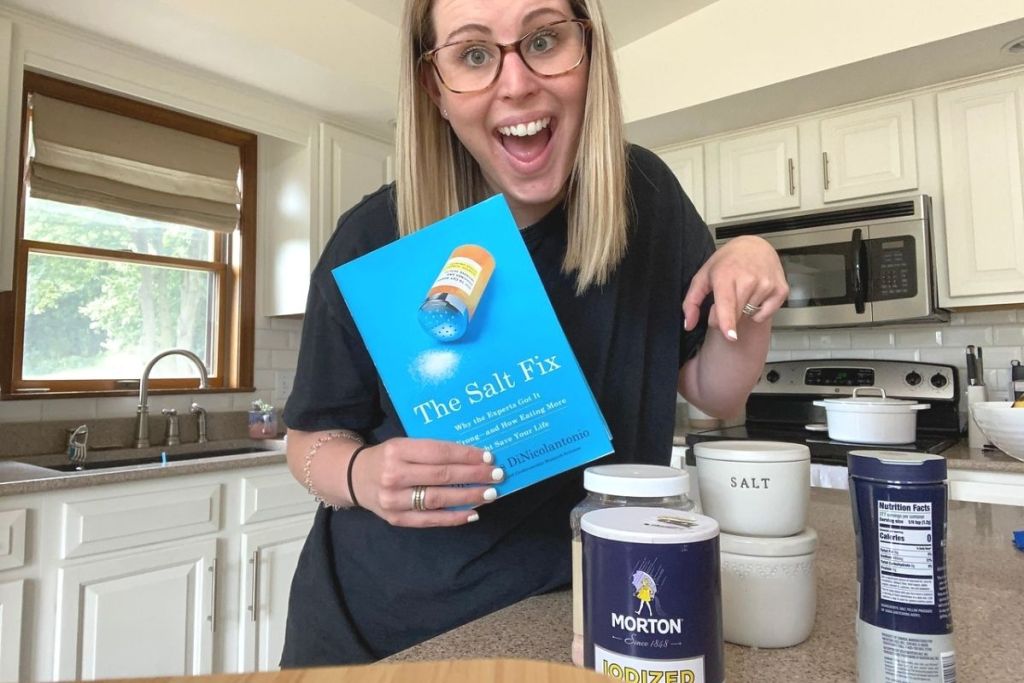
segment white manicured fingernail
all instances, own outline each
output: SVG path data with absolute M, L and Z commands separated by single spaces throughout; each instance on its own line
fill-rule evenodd
M 491 487 L 491 488 L 486 489 L 483 495 L 484 500 L 489 501 L 494 501 L 497 497 L 498 493 L 496 488 Z
M 494 461 L 492 453 L 488 451 L 484 451 L 482 455 L 483 462 L 486 464 L 490 464 Z
M 501 481 L 504 477 L 504 473 L 503 469 L 499 468 L 494 468 L 491 473 L 491 476 L 494 481 Z
M 472 512 L 467 518 L 467 522 L 471 523 L 479 520 L 479 514 L 475 512 Z
M 732 329 L 731 329 L 727 331 L 726 336 L 730 339 L 734 341 L 738 340 L 738 336 L 736 331 Z

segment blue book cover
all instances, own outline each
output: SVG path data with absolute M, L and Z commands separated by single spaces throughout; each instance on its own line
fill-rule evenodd
M 410 437 L 453 441 L 490 450 L 507 475 L 496 487 L 502 496 L 613 452 L 607 426 L 562 329 L 504 197 L 498 195 L 334 269 L 333 274 L 405 430 Z

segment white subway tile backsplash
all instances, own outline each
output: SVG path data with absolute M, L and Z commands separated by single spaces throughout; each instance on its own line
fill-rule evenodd
M 272 392 L 276 382 L 276 375 L 273 370 L 267 369 L 257 369 L 254 375 L 254 383 L 258 391 L 263 391 Z
M 939 329 L 929 328 L 904 328 L 896 330 L 895 337 L 895 345 L 897 349 L 901 349 L 931 347 L 937 347 L 942 345 L 942 333 Z
M 42 419 L 42 406 L 47 401 L 39 400 L 8 400 L 6 401 L 0 401 L 0 423 L 7 422 L 34 422 Z
M 271 349 L 262 349 L 258 348 L 254 350 L 254 369 L 265 369 L 271 367 Z
M 972 326 L 948 327 L 943 328 L 941 332 L 942 336 L 942 344 L 945 346 L 959 346 L 966 347 L 967 345 L 986 346 L 993 343 L 993 328 L 970 325 Z
M 817 350 L 834 349 L 851 349 L 851 336 L 849 332 L 844 330 L 837 330 L 835 331 L 808 333 L 807 337 L 808 341 L 808 348 Z
M 895 349 L 888 350 L 883 353 L 877 353 L 875 358 L 890 360 L 915 361 L 920 361 L 920 351 L 916 349 L 905 349 L 897 348 Z
M 808 336 L 806 333 L 794 332 L 774 332 L 772 335 L 771 348 L 777 350 L 805 350 L 809 348 Z
M 96 399 L 96 417 L 100 419 L 126 417 L 130 417 L 136 415 L 139 401 L 137 396 L 130 397 L 116 397 Z
M 297 366 L 298 352 L 294 350 L 278 350 L 276 349 L 271 352 L 271 360 L 270 367 L 276 370 L 294 370 Z M 258 386 L 263 387 L 260 383 Z
M 929 363 L 937 363 L 951 365 L 958 367 L 962 378 L 966 378 L 966 367 L 965 354 L 963 349 L 959 347 L 943 347 L 941 348 L 925 348 L 920 350 L 919 356 L 918 360 Z
M 285 318 L 270 318 L 270 328 L 274 330 L 279 330 L 291 332 L 295 332 L 301 330 L 303 320 L 299 319 Z
M 772 349 L 767 353 L 767 361 L 772 362 L 790 360 L 792 359 L 792 351 L 783 351 Z
M 967 313 L 959 313 L 952 316 L 958 318 L 963 315 L 964 324 L 977 325 L 996 325 L 1017 322 L 1019 309 L 1006 309 L 979 311 L 975 311 Z
M 289 338 L 290 334 L 288 331 L 274 330 L 257 330 L 255 336 L 255 349 L 289 349 Z
M 893 331 L 868 328 L 855 329 L 850 332 L 851 345 L 850 348 L 861 349 L 885 349 L 893 347 L 895 343 L 895 337 Z
M 301 337 L 301 332 L 294 332 L 289 334 L 289 349 L 296 350 L 300 349 Z
M 88 420 L 97 418 L 97 399 L 56 399 L 52 400 L 42 401 L 42 420 Z
M 1024 325 L 1017 324 L 1011 325 L 1001 325 L 993 328 L 994 336 L 994 343 L 1001 346 L 1024 346 Z

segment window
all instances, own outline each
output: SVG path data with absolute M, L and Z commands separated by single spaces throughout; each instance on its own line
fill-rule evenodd
M 184 348 L 203 358 L 209 370 L 211 388 L 252 390 L 255 245 L 256 137 L 249 133 L 27 71 L 24 82 L 21 164 L 24 173 L 19 193 L 14 292 L 0 295 L 0 324 L 14 335 L 4 334 L 0 351 L 0 380 L 6 398 L 40 394 L 51 396 L 69 392 L 132 393 L 147 361 L 163 349 Z M 197 372 L 186 359 L 171 355 L 154 367 L 150 389 L 194 389 Z

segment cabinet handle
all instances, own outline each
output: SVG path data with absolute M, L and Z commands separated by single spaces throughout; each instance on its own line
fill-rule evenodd
M 789 191 L 790 195 L 795 195 L 795 173 L 794 162 L 792 158 L 788 158 L 788 163 L 789 185 Z
M 829 177 L 828 156 L 827 152 L 822 152 L 823 166 L 824 188 L 827 191 L 830 187 Z
M 257 606 L 259 585 L 260 559 L 260 549 L 254 550 L 250 559 L 250 563 L 252 566 L 252 580 L 251 601 L 249 607 L 251 621 L 256 622 L 257 620 L 258 604 Z
M 216 634 L 217 626 L 217 602 L 218 598 L 217 591 L 217 560 L 215 557 L 208 568 L 211 575 L 212 586 L 211 591 L 211 603 L 209 620 L 211 625 L 211 631 Z

